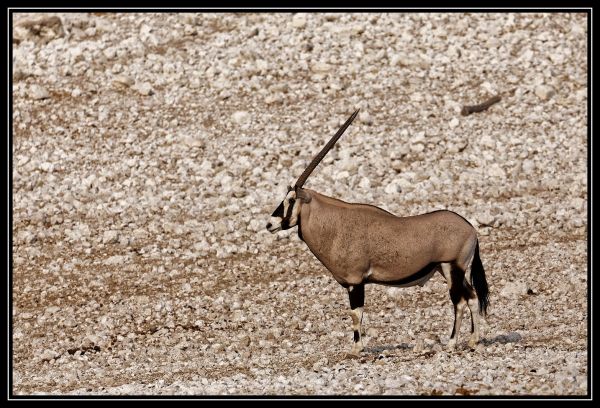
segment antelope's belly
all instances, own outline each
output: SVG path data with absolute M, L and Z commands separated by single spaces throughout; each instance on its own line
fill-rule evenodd
M 422 285 L 432 277 L 436 270 L 438 263 L 431 263 L 417 271 L 409 274 L 406 273 L 391 271 L 375 267 L 370 267 L 365 277 L 365 282 L 399 287 L 408 287 L 418 285 Z

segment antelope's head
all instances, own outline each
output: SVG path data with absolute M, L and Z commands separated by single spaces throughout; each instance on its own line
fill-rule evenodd
M 266 226 L 267 230 L 272 233 L 291 228 L 297 225 L 301 211 L 302 204 L 310 202 L 311 198 L 309 194 L 305 191 L 302 188 L 308 177 L 356 117 L 359 111 L 357 109 L 352 115 L 342 126 L 338 131 L 316 156 L 298 179 L 293 187 L 290 186 L 284 199 L 272 214 L 270 220 Z

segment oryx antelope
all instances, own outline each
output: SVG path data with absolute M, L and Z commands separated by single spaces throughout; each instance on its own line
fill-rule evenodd
M 311 173 L 344 132 L 358 114 L 358 109 L 343 125 L 311 162 L 273 213 L 266 227 L 272 233 L 298 226 L 298 234 L 321 263 L 332 273 L 334 278 L 348 291 L 351 310 L 354 341 L 352 351 L 355 355 L 364 349 L 361 337 L 361 325 L 363 314 L 365 284 L 372 283 L 403 287 L 422 285 L 438 270 L 446 280 L 454 310 L 455 319 L 448 347 L 453 350 L 456 343 L 464 310 L 467 305 L 472 316 L 471 335 L 469 344 L 472 348 L 479 340 L 479 313 L 485 315 L 488 303 L 488 287 L 479 254 L 478 238 L 474 227 L 465 219 L 454 212 L 443 210 L 411 217 L 398 217 L 380 208 L 366 204 L 348 203 L 302 187 Z

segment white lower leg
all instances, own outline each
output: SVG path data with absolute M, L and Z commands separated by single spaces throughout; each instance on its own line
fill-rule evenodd
M 361 326 L 363 314 L 363 307 L 359 307 L 351 311 L 352 321 L 352 328 L 354 335 L 354 341 L 352 349 L 352 354 L 357 354 L 364 349 L 361 333 Z
M 478 301 L 477 297 L 473 298 L 474 299 L 469 299 L 468 304 L 471 314 L 473 325 L 473 331 L 470 338 L 469 343 L 469 347 L 474 348 L 480 338 L 480 327 L 479 312 Z
M 457 342 L 459 332 L 462 320 L 462 317 L 466 303 L 464 299 L 461 299 L 456 306 L 455 313 L 455 318 L 453 330 L 452 334 L 447 346 L 450 350 L 454 349 Z

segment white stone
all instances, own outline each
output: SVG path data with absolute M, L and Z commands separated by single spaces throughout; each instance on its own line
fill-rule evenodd
M 535 162 L 532 160 L 527 159 L 523 161 L 522 165 L 522 169 L 525 174 L 530 174 L 536 169 Z
M 143 82 L 135 85 L 135 89 L 142 95 L 147 96 L 154 94 L 154 91 L 151 85 L 147 82 Z
M 371 187 L 371 183 L 369 178 L 365 177 L 363 177 L 359 183 L 359 186 L 365 189 L 369 189 Z
M 30 86 L 29 90 L 29 94 L 32 99 L 37 100 L 47 99 L 50 98 L 49 92 L 43 87 L 35 84 Z
M 507 298 L 516 298 L 523 295 L 526 295 L 528 290 L 527 284 L 524 282 L 508 282 L 500 291 L 500 295 Z
M 331 65 L 323 62 L 316 62 L 318 63 L 314 63 L 311 67 L 311 70 L 316 73 L 326 73 L 330 72 L 332 68 Z
M 296 28 L 303 28 L 305 27 L 307 22 L 305 13 L 298 13 L 293 16 L 292 21 L 292 26 Z
M 251 119 L 251 115 L 246 111 L 237 111 L 233 113 L 231 119 L 232 117 L 233 122 L 234 122 L 239 125 L 247 124 L 249 123 Z
M 487 170 L 487 174 L 491 177 L 501 179 L 505 179 L 506 177 L 506 173 L 502 167 L 497 163 L 493 163 L 493 164 L 489 166 Z
M 106 259 L 104 262 L 105 265 L 119 265 L 124 264 L 127 258 L 126 256 L 119 255 L 115 255 Z
M 545 101 L 551 98 L 556 93 L 553 87 L 549 85 L 537 85 L 535 89 L 535 93 L 538 97 L 544 101 Z
M 119 236 L 118 231 L 112 230 L 108 230 L 104 232 L 102 242 L 105 244 L 110 244 L 118 242 L 118 238 Z
M 397 181 L 393 181 L 386 186 L 384 190 L 386 194 L 396 194 L 402 191 Z
M 495 221 L 495 217 L 492 215 L 488 213 L 483 213 L 476 216 L 476 220 L 477 220 L 479 224 L 486 226 L 491 226 L 493 225 Z
M 365 124 L 370 125 L 373 123 L 373 119 L 372 118 L 366 110 L 365 111 L 361 111 L 358 116 L 358 117 L 360 121 L 361 122 Z
M 133 86 L 135 84 L 135 80 L 130 76 L 124 75 L 118 75 L 114 77 L 113 82 L 114 84 L 129 87 Z

